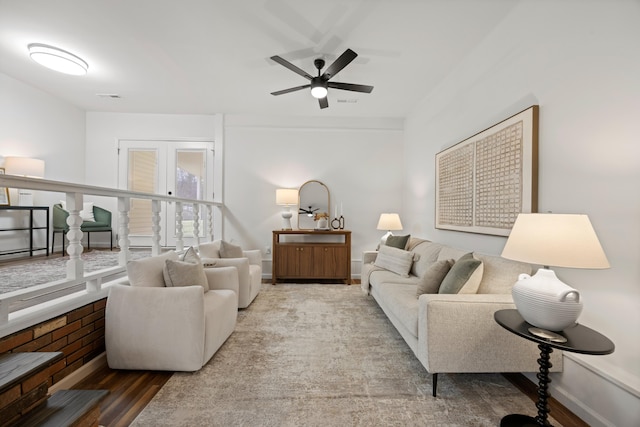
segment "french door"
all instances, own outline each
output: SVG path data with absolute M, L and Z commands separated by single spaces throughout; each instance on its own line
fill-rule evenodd
M 213 200 L 213 141 L 137 140 L 118 140 L 119 169 L 118 188 L 134 191 L 171 195 L 183 198 Z M 152 246 L 152 217 L 151 200 L 139 199 L 132 199 L 129 214 L 129 238 L 131 246 Z M 160 246 L 175 247 L 176 239 L 176 203 L 161 202 L 161 223 Z M 193 244 L 194 213 L 192 205 L 183 204 L 182 208 L 183 240 L 186 247 Z M 202 210 L 199 214 L 199 234 L 202 238 L 205 232 Z

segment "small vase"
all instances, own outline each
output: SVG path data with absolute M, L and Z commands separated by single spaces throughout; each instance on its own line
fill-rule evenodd
M 522 273 L 512 289 L 512 294 L 516 307 L 525 321 L 536 327 L 554 331 L 560 331 L 575 324 L 582 310 L 583 305 L 578 291 L 570 287 L 558 279 L 553 270 L 545 269 L 540 269 L 533 277 Z

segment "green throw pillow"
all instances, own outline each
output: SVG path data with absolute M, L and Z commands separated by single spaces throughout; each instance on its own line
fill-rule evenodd
M 396 236 L 392 235 L 387 238 L 385 245 L 388 246 L 393 247 L 404 250 L 406 249 L 409 239 L 410 239 L 410 235 L 400 236 Z
M 433 294 L 438 293 L 439 289 L 444 278 L 450 270 L 454 263 L 453 259 L 437 261 L 428 267 L 424 274 L 419 280 L 417 284 L 416 297 L 418 297 L 423 294 Z
M 483 268 L 481 261 L 474 258 L 472 253 L 467 253 L 457 260 L 444 278 L 438 291 L 439 294 L 457 294 L 461 292 L 466 285 L 469 289 L 461 293 L 475 293 L 482 277 Z M 473 292 L 471 288 L 476 288 Z

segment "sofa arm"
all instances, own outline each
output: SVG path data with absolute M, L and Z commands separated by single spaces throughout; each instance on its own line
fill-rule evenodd
M 208 281 L 209 290 L 217 290 L 224 289 L 233 290 L 238 296 L 239 292 L 239 288 L 238 269 L 234 267 L 231 266 L 227 267 L 204 268 L 204 271 Z
M 377 257 L 378 251 L 363 251 L 362 256 L 362 263 L 365 264 L 370 263 L 374 263 Z
M 134 287 L 114 284 L 111 288 L 107 301 L 105 319 L 105 341 L 108 365 L 113 369 L 135 369 L 181 371 L 196 371 L 202 367 L 204 354 L 204 292 L 201 286 L 165 288 Z
M 262 267 L 262 254 L 261 250 L 243 250 L 243 253 L 245 257 L 249 259 L 249 263 L 252 265 L 257 265 L 261 267 Z
M 515 308 L 511 294 L 424 294 L 419 297 L 418 328 L 418 358 L 430 373 L 447 372 L 536 372 L 539 368 L 537 361 L 539 351 L 534 343 L 519 337 L 509 332 L 495 322 L 494 313 L 498 310 Z M 555 371 L 562 370 L 561 352 L 555 352 L 552 361 Z

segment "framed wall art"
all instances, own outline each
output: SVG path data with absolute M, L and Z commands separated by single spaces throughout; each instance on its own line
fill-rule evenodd
M 528 213 L 537 212 L 538 134 L 538 106 L 534 105 L 436 154 L 436 189 L 435 214 L 436 228 L 485 234 L 508 236 L 518 214 L 522 212 Z
M 10 205 L 9 192 L 7 187 L 0 187 L 0 206 L 6 206 Z M 5 170 L 4 168 L 0 168 L 0 174 L 4 175 L 5 174 Z

